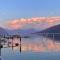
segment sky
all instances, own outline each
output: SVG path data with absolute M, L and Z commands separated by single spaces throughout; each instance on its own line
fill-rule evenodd
M 59 17 L 60 15 L 60 0 L 0 0 L 0 26 L 2 26 L 6 27 L 7 24 L 10 28 L 10 24 L 9 26 L 8 22 L 11 22 L 15 20 L 21 20 L 21 18 L 26 18 L 30 19 L 33 18 L 37 18 L 42 17 L 40 18 L 46 17 L 44 18 L 51 17 Z M 29 24 L 30 28 L 31 26 L 30 25 L 32 24 Z M 20 24 L 19 24 L 20 26 L 22 25 Z M 34 24 L 33 28 L 35 26 Z M 27 24 L 26 26 L 28 27 Z M 57 22 L 57 24 L 58 24 L 58 23 Z M 15 26 L 16 26 L 16 25 L 15 24 Z M 20 28 L 20 27 L 19 26 L 19 28 Z

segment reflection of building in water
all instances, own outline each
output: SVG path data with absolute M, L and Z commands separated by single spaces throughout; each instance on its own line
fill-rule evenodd
M 1 56 L 1 49 L 4 48 L 12 47 L 12 51 L 14 47 L 19 46 L 20 48 L 20 53 L 21 51 L 21 36 L 19 35 L 15 35 L 11 36 L 0 36 L 0 58 Z M 19 43 L 13 43 L 14 39 L 15 38 L 19 39 Z M 13 40 L 11 42 L 8 40 Z M 1 57 L 0 59 L 1 60 Z

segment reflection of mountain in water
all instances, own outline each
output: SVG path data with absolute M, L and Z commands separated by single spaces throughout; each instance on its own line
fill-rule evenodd
M 56 26 L 51 27 L 42 31 L 36 33 L 36 34 L 45 33 L 49 33 L 47 37 L 52 38 L 53 38 L 53 33 L 54 35 L 54 39 L 60 41 L 60 25 L 56 25 Z M 46 36 L 46 34 L 43 34 L 43 36 Z

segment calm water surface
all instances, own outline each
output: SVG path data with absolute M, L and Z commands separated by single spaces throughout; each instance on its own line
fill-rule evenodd
M 1 56 L 3 60 L 60 60 L 60 43 L 54 41 L 50 39 L 41 37 L 37 37 L 39 38 L 29 38 L 31 39 L 27 38 L 27 39 L 22 38 L 22 47 L 21 45 L 22 49 L 22 50 L 21 54 L 19 50 L 19 45 L 18 47 L 14 47 L 12 51 L 12 48 L 2 48 L 1 51 Z M 19 43 L 19 40 L 16 40 L 15 38 L 14 43 L 17 42 Z

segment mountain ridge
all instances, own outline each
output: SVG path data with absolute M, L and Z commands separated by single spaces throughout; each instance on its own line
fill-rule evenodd
M 53 39 L 57 41 L 60 41 L 60 24 L 58 25 L 56 25 L 46 29 L 35 33 L 39 35 L 42 33 L 44 33 L 42 35 L 48 38 L 49 38 Z M 53 38 L 53 34 L 54 34 L 54 38 Z M 51 33 L 51 34 L 50 35 L 50 33 Z M 49 35 L 46 35 L 47 34 Z

